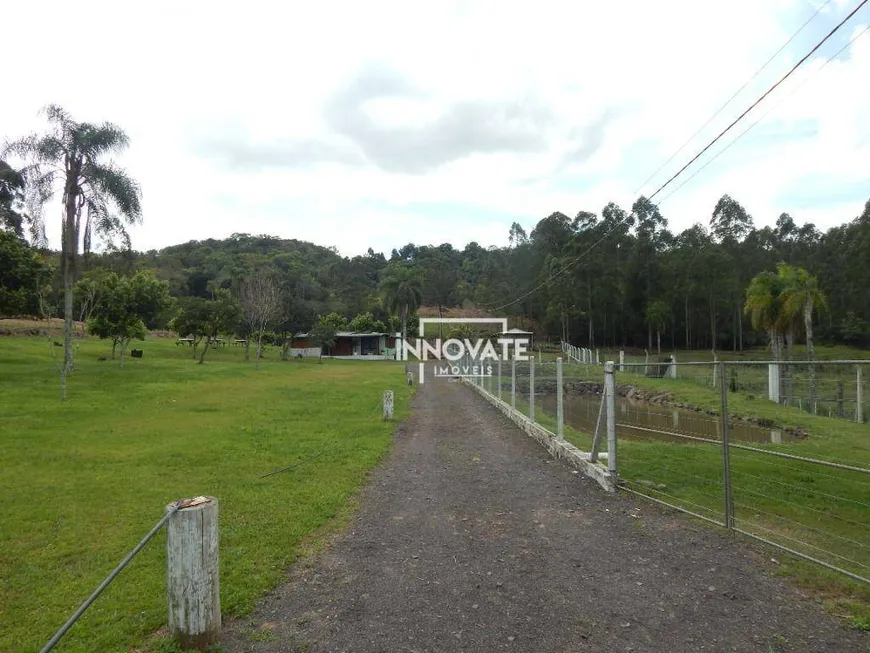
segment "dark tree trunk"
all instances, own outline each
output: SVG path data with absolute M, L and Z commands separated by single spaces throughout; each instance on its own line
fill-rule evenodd
M 199 359 L 198 363 L 201 364 L 203 363 L 205 356 L 211 345 L 212 341 L 212 336 L 207 337 L 207 338 Z
M 690 350 L 690 333 L 688 303 L 688 294 L 684 298 L 684 304 L 685 326 L 685 346 L 686 350 Z

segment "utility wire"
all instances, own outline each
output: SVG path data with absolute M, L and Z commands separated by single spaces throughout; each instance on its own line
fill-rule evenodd
M 647 199 L 651 200 L 667 186 L 683 173 L 687 168 L 699 158 L 726 134 L 754 108 L 798 69 L 802 65 L 832 36 L 866 4 L 869 0 L 862 1 L 784 75 L 761 95 L 751 106 L 742 113 L 723 130 L 687 163 L 663 184 L 651 195 Z M 560 276 L 581 260 L 593 249 L 607 238 L 623 224 L 626 220 L 635 214 L 631 213 L 622 220 L 618 221 L 597 240 L 583 252 L 535 287 L 511 301 L 497 306 L 484 307 L 491 311 L 497 311 L 522 301 L 537 292 L 556 278 Z
M 782 44 L 758 70 L 748 79 L 743 84 L 725 103 L 721 105 L 717 111 L 696 131 L 658 168 L 632 193 L 635 195 L 678 155 L 692 141 L 749 85 L 815 18 L 832 0 L 826 0 L 800 27 L 786 42 Z
M 863 0 L 845 17 L 818 43 L 787 72 L 742 113 L 724 129 L 709 143 L 663 184 L 647 199 L 651 200 L 680 175 L 736 125 L 740 121 L 796 71 L 802 65 L 832 36 L 866 4 L 869 0 Z
M 842 47 L 811 75 L 807 77 L 779 102 L 774 105 L 724 147 L 667 194 L 658 204 L 662 204 L 667 201 L 670 197 L 693 179 L 730 148 L 739 140 L 762 121 L 776 109 L 799 90 L 811 79 L 813 75 L 818 73 L 839 56 L 842 52 L 848 48 L 859 38 L 870 30 L 870 23 L 864 29 L 859 32 L 847 43 Z

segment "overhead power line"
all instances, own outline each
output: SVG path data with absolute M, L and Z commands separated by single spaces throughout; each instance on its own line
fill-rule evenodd
M 857 33 L 849 42 L 844 45 L 811 75 L 807 77 L 779 102 L 775 104 L 719 151 L 668 193 L 659 203 L 660 205 L 667 201 L 670 197 L 693 179 L 757 125 L 799 90 L 816 74 L 817 74 L 862 36 L 870 30 L 870 23 L 864 29 Z
M 845 17 L 818 43 L 787 72 L 711 141 L 651 195 L 648 199 L 652 199 L 673 181 L 726 134 L 739 122 L 787 79 L 802 65 L 832 36 L 866 4 L 869 0 L 863 0 Z
M 830 2 L 832 0 L 826 0 L 798 29 L 795 33 L 774 52 L 760 68 L 735 91 L 725 103 L 721 105 L 717 111 L 700 127 L 658 168 L 634 191 L 635 196 L 641 190 L 664 168 L 720 114 L 768 65 L 777 57 Z
M 704 147 L 687 163 L 655 191 L 648 199 L 652 199 L 684 172 L 693 163 L 707 151 L 787 79 L 858 12 L 869 0 L 862 0 L 859 4 L 835 26 L 805 55 L 787 72 L 758 98 L 742 113 Z M 624 221 L 635 214 L 631 213 L 624 219 L 615 224 L 583 252 L 567 263 L 559 270 L 530 290 L 511 301 L 497 306 L 484 307 L 492 311 L 500 310 L 524 300 L 535 293 L 570 269 L 586 256 L 593 249 L 607 238 L 622 225 Z M 739 140 L 740 136 L 734 141 Z

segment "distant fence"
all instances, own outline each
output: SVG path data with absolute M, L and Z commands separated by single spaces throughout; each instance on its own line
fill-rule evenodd
M 870 393 L 867 389 L 870 360 L 833 360 L 755 361 L 727 360 L 729 389 L 762 398 L 812 414 L 860 422 L 870 422 Z M 718 375 L 713 361 L 685 366 L 679 364 L 679 353 L 650 354 L 646 356 L 626 355 L 623 351 L 601 352 L 595 351 L 600 362 L 600 356 L 610 356 L 618 365 L 618 370 L 626 374 L 660 378 L 678 378 L 715 391 L 718 387 Z M 584 353 L 592 351 L 562 342 L 562 349 L 567 364 L 596 364 L 594 357 L 591 363 Z
M 619 488 L 727 528 L 870 585 L 870 429 L 862 424 L 843 424 L 829 430 L 815 426 L 810 434 L 798 425 L 800 412 L 769 403 L 762 391 L 767 387 L 770 361 L 681 363 L 674 361 L 630 362 L 596 365 L 593 358 L 570 350 L 570 360 L 492 362 L 492 373 L 466 379 L 501 407 L 552 435 L 574 444 L 594 464 L 604 435 L 613 433 L 614 447 L 605 457 Z M 671 379 L 711 379 L 700 407 L 669 402 L 667 387 Z M 827 377 L 837 377 L 830 369 L 855 370 L 860 361 L 825 361 Z M 661 378 L 652 390 L 631 386 L 632 379 L 642 374 Z M 749 415 L 762 414 L 755 418 L 730 414 L 734 409 Z M 763 416 L 778 412 L 780 419 Z M 815 381 L 829 383 L 820 374 Z

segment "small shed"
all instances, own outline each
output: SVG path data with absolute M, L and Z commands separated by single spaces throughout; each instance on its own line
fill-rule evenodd
M 534 344 L 534 332 L 524 330 L 517 328 L 512 328 L 498 334 L 498 339 L 525 339 L 528 343 L 527 347 L 530 351 Z
M 354 358 L 395 357 L 395 336 L 387 333 L 377 332 L 360 332 L 340 331 L 335 334 L 334 344 L 328 351 L 322 352 L 324 356 L 340 358 Z M 291 345 L 291 356 L 302 355 L 302 356 L 321 355 L 320 348 L 315 345 L 311 338 L 310 333 L 299 333 L 293 337 Z

